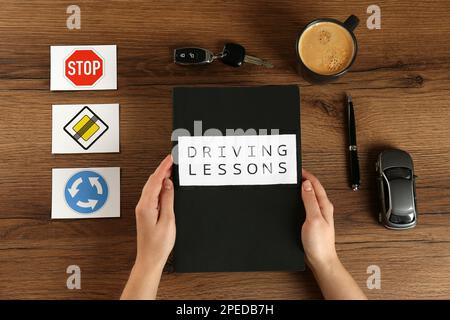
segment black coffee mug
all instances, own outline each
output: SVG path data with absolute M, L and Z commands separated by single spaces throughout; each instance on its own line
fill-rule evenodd
M 358 48 L 357 45 L 357 41 L 353 31 L 357 27 L 359 23 L 359 19 L 354 15 L 350 15 L 343 23 L 338 20 L 329 18 L 323 18 L 314 20 L 307 24 L 301 31 L 297 36 L 296 45 L 296 50 L 298 62 L 297 66 L 299 72 L 305 80 L 311 83 L 326 83 L 337 79 L 348 71 L 353 64 L 356 58 Z M 351 61 L 346 68 L 335 74 L 326 75 L 317 73 L 308 68 L 303 62 L 300 56 L 299 44 L 302 34 L 310 27 L 321 22 L 329 22 L 334 23 L 342 27 L 348 31 L 352 38 L 354 47 L 353 56 Z

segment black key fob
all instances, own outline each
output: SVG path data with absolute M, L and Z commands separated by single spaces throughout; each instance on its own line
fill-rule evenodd
M 246 52 L 244 47 L 238 44 L 232 43 L 226 43 L 223 49 L 222 55 L 222 62 L 228 65 L 235 67 L 240 67 L 243 63 L 245 58 Z
M 208 50 L 202 48 L 192 47 L 187 47 L 185 48 L 179 48 L 174 50 L 174 63 L 181 65 L 200 65 L 207 64 L 211 63 L 214 59 L 213 53 Z

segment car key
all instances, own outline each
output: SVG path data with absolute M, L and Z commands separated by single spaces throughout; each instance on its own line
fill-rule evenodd
M 224 47 L 222 53 L 222 62 L 228 65 L 235 67 L 240 67 L 244 62 L 262 66 L 269 68 L 273 68 L 273 65 L 270 63 L 254 56 L 246 55 L 246 51 L 244 47 L 238 44 L 234 43 L 227 43 Z
M 181 65 L 201 65 L 208 64 L 212 63 L 215 59 L 221 57 L 219 56 L 215 55 L 210 51 L 206 49 L 195 47 L 186 47 L 184 48 L 178 48 L 174 50 L 174 63 Z

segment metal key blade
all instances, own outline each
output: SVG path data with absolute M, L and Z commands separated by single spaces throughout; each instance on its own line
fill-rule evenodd
M 247 63 L 263 66 L 267 68 L 273 68 L 273 65 L 269 62 L 256 57 L 255 56 L 245 55 L 244 62 Z

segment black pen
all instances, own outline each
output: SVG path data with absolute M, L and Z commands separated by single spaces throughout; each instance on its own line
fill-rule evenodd
M 359 190 L 360 186 L 360 174 L 358 156 L 357 152 L 356 133 L 356 126 L 352 99 L 350 95 L 347 95 L 347 102 L 348 124 L 348 139 L 349 147 L 348 145 L 349 155 L 350 177 L 350 182 L 352 190 L 355 191 Z

